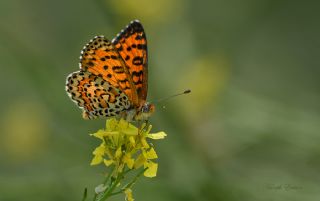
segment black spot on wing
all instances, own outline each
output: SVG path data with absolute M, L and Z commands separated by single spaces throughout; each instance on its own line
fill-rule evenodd
M 132 74 L 132 76 L 135 76 L 140 77 L 143 73 L 143 71 L 138 71 L 140 72 L 133 71 Z
M 138 44 L 137 47 L 139 50 L 146 50 L 147 48 L 148 47 L 144 44 Z
M 143 57 L 137 56 L 133 58 L 132 63 L 133 64 L 138 66 L 143 64 Z
M 121 66 L 113 66 L 112 69 L 115 73 L 124 73 L 124 68 Z

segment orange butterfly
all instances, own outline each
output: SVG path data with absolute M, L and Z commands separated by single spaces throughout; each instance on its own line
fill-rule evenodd
M 118 116 L 125 117 L 128 121 L 137 120 L 146 120 L 154 112 L 155 108 L 153 104 L 146 102 L 147 94 L 148 80 L 147 43 L 146 36 L 142 24 L 137 20 L 133 21 L 110 42 L 103 36 L 97 36 L 86 45 L 81 52 L 80 61 L 80 70 L 72 73 L 67 77 L 66 84 L 66 91 L 69 96 L 83 111 L 83 118 L 88 119 L 94 119 L 98 117 L 105 117 Z

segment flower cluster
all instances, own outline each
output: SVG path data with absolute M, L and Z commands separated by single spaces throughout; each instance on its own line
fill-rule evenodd
M 106 128 L 102 129 L 91 135 L 100 139 L 101 143 L 93 152 L 94 157 L 91 162 L 91 165 L 97 165 L 103 163 L 107 166 L 114 166 L 111 176 L 114 177 L 126 169 L 132 170 L 137 169 L 143 166 L 145 170 L 143 173 L 145 177 L 155 177 L 157 172 L 158 164 L 152 160 L 158 157 L 152 144 L 148 142 L 148 138 L 153 140 L 162 139 L 167 135 L 164 132 L 150 133 L 152 126 L 144 123 L 138 128 L 123 119 L 119 120 L 112 118 L 106 121 Z
M 142 174 L 147 177 L 155 177 L 157 173 L 158 165 L 154 160 L 158 157 L 152 144 L 147 140 L 151 139 L 155 140 L 162 139 L 167 135 L 164 132 L 150 133 L 152 126 L 144 123 L 138 128 L 123 119 L 118 120 L 114 118 L 106 120 L 106 128 L 102 129 L 91 135 L 101 140 L 101 144 L 92 152 L 94 156 L 91 162 L 91 165 L 103 164 L 111 169 L 111 172 L 106 177 L 104 182 L 95 188 L 95 192 L 94 201 L 103 201 L 114 195 L 121 193 L 124 193 L 127 201 L 133 201 L 132 190 L 131 188 L 136 181 Z M 130 172 L 137 172 L 131 181 L 124 185 L 120 185 L 125 179 L 126 175 Z M 83 199 L 84 201 L 86 197 L 86 193 Z

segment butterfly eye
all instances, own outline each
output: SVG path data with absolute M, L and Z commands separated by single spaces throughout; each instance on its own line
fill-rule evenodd
M 144 113 L 153 113 L 155 110 L 155 108 L 153 104 L 149 103 L 145 103 L 141 109 L 141 112 Z
M 142 107 L 142 112 L 145 113 L 149 112 L 149 106 L 150 105 L 146 104 Z

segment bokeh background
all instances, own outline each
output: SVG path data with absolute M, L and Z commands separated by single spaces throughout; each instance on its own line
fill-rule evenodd
M 320 168 L 320 78 L 320 46 L 319 5 L 318 1 L 260 0 L 226 0 L 165 0 L 159 1 L 137 0 L 72 0 L 68 1 L 30 0 L 0 0 L 0 87 L 1 91 L 0 108 L 0 201 L 30 200 L 34 201 L 81 200 L 84 187 L 88 187 L 90 197 L 94 188 L 101 182 L 102 168 L 89 166 L 92 151 L 100 142 L 88 135 L 104 126 L 105 120 L 88 121 L 82 120 L 80 111 L 64 92 L 65 76 L 78 69 L 80 50 L 94 35 L 104 35 L 111 39 L 133 19 L 139 19 L 143 24 L 147 34 L 149 54 L 149 100 L 159 99 L 190 88 L 192 93 L 158 104 L 157 111 L 150 120 L 156 132 L 162 130 L 168 132 L 168 138 L 155 144 L 159 157 L 159 172 L 155 179 L 141 179 L 135 186 L 134 195 L 136 200 L 171 201 L 216 201 L 253 200 L 283 201 L 320 200 Z M 112 200 L 124 200 L 122 194 Z

